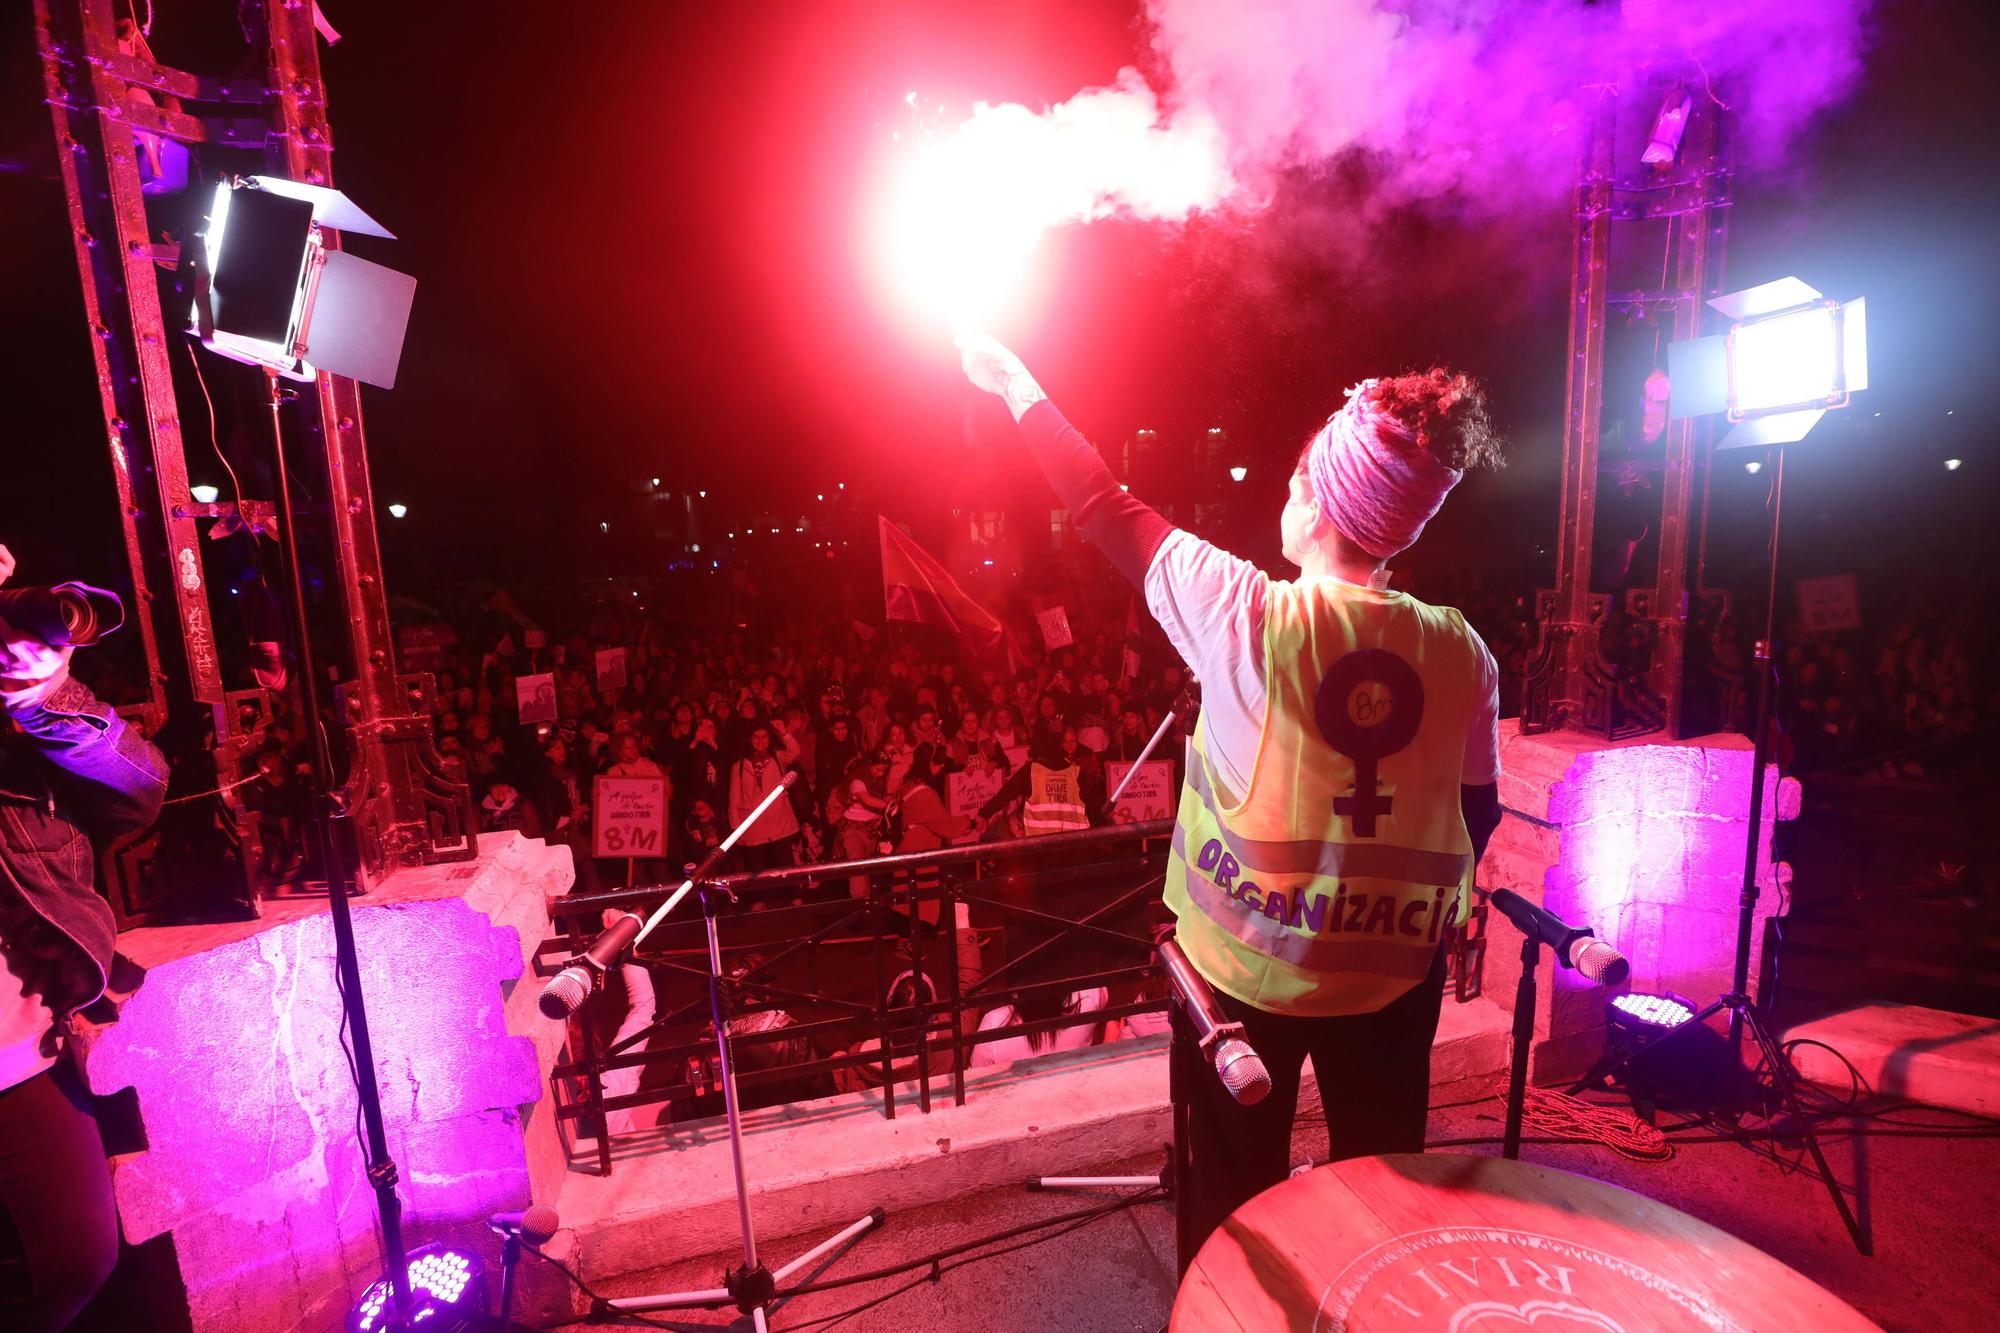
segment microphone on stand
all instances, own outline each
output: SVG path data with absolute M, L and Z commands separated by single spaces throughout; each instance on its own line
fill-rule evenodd
M 1220 1009 L 1207 982 L 1195 970 L 1174 939 L 1160 940 L 1156 950 L 1175 998 L 1195 1030 L 1198 1047 L 1204 1059 L 1210 1061 L 1225 1088 L 1242 1105 L 1255 1105 L 1271 1091 L 1271 1079 L 1265 1064 L 1249 1044 L 1242 1024 L 1228 1020 Z
M 559 1218 L 555 1208 L 537 1204 L 525 1210 L 496 1213 L 488 1218 L 489 1229 L 504 1237 L 517 1237 L 530 1246 L 539 1247 L 552 1238 L 559 1228 Z
M 559 1020 L 572 1016 L 602 984 L 605 976 L 640 933 L 645 921 L 635 913 L 621 913 L 611 926 L 601 933 L 585 952 L 577 956 L 545 985 L 538 1002 L 544 1017 Z
M 546 984 L 538 1002 L 544 1017 L 563 1021 L 575 1013 L 601 985 L 610 968 L 617 965 L 625 951 L 646 937 L 696 885 L 709 876 L 753 824 L 797 782 L 799 773 L 790 770 L 700 864 L 691 871 L 681 884 L 647 919 L 625 912 L 588 947 Z
M 1572 927 L 1545 909 L 1506 889 L 1495 889 L 1488 897 L 1524 934 L 1535 937 L 1552 949 L 1564 966 L 1576 970 L 1593 983 L 1616 986 L 1623 983 L 1629 975 L 1630 963 L 1611 945 L 1595 938 L 1591 929 Z

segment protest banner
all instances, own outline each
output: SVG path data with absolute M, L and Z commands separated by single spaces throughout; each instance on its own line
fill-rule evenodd
M 1124 790 L 1111 815 L 1113 823 L 1139 822 L 1167 818 L 1174 814 L 1175 794 L 1172 787 L 1172 763 L 1166 760 L 1148 760 L 1135 766 L 1138 771 Z M 1106 765 L 1107 791 L 1117 792 L 1134 763 L 1115 761 Z
M 1065 607 L 1059 605 L 1037 610 L 1035 614 L 1046 647 L 1050 650 L 1071 646 L 1074 642 Z
M 558 717 L 557 694 L 554 673 L 542 673 L 517 677 L 515 682 L 518 718 L 522 724 L 553 723 Z
M 628 682 L 626 656 L 626 647 L 598 649 L 595 654 L 595 667 L 597 687 L 600 693 L 624 688 Z
M 659 857 L 664 855 L 668 805 L 666 779 L 660 776 L 596 777 L 593 790 L 593 855 L 602 858 L 624 858 Z
M 1858 580 L 1855 575 L 1846 574 L 1797 580 L 1795 587 L 1798 611 L 1806 631 L 1812 633 L 1859 629 L 1862 625 Z
M 947 776 L 947 797 L 951 813 L 963 816 L 975 816 L 982 806 L 993 797 L 1004 783 L 1007 775 L 996 770 L 989 770 L 981 772 L 957 772 Z

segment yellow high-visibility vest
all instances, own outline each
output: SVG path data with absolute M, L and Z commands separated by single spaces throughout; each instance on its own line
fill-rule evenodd
M 1459 611 L 1330 579 L 1268 584 L 1264 620 L 1266 714 L 1247 792 L 1229 793 L 1208 760 L 1205 716 L 1193 733 L 1166 881 L 1166 903 L 1178 915 L 1178 940 L 1196 968 L 1216 987 L 1260 1009 L 1305 1017 L 1365 1013 L 1382 1008 L 1425 978 L 1446 931 L 1464 921 L 1472 882 L 1473 852 L 1461 809 L 1461 776 L 1467 738 L 1482 682 L 1480 649 Z
M 1074 766 L 1056 770 L 1031 761 L 1030 789 L 1023 811 L 1023 827 L 1026 835 L 1035 836 L 1089 828 L 1089 818 L 1081 796 L 1080 769 Z

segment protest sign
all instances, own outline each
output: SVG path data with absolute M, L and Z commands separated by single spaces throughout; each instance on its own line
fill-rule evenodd
M 981 807 L 995 795 L 1005 781 L 1006 775 L 993 769 L 982 772 L 959 772 L 948 775 L 947 780 L 949 809 L 954 815 L 975 816 Z
M 1125 788 L 1112 813 L 1112 821 L 1116 823 L 1136 822 L 1167 818 L 1174 813 L 1174 793 L 1172 787 L 1172 763 L 1166 760 L 1150 760 L 1136 764 L 1116 760 L 1106 765 L 1107 790 L 1116 792 L 1130 770 L 1137 768 L 1136 774 Z
M 444 670 L 449 649 L 457 643 L 459 637 L 447 626 L 435 623 L 395 625 L 394 634 L 398 669 L 405 672 L 438 672 Z
M 1046 647 L 1051 650 L 1069 646 L 1074 643 L 1073 635 L 1068 621 L 1065 606 L 1054 606 L 1035 611 L 1036 617 Z
M 558 718 L 557 695 L 554 673 L 543 673 L 516 677 L 515 681 L 518 719 L 522 724 L 553 723 Z
M 601 693 L 624 688 L 627 683 L 626 649 L 622 647 L 596 650 L 595 665 L 597 687 Z
M 615 858 L 659 857 L 664 854 L 668 802 L 665 778 L 655 776 L 623 777 L 597 776 L 593 791 L 593 856 Z
M 1797 580 L 1795 587 L 1799 614 L 1807 632 L 1824 632 L 1859 629 L 1862 625 L 1857 576 L 1847 574 Z

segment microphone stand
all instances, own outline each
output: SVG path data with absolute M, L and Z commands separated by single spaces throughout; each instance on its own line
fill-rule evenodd
M 725 984 L 718 921 L 722 903 L 738 901 L 732 890 L 710 877 L 737 842 L 797 780 L 796 770 L 789 772 L 647 919 L 628 948 L 635 949 L 691 891 L 699 891 L 707 938 L 709 1008 L 718 1043 L 718 1080 L 722 1089 L 739 1218 L 743 1263 L 725 1275 L 723 1287 L 598 1300 L 592 1315 L 624 1314 L 668 1309 L 713 1308 L 730 1303 L 751 1317 L 756 1333 L 768 1333 L 769 1308 L 783 1295 L 782 1284 L 794 1273 L 884 1222 L 886 1215 L 880 1206 L 774 1272 L 761 1263 L 749 1201 L 750 1195 L 743 1158 L 741 1116 L 723 989 Z M 607 1059 L 634 1045 L 654 1030 L 650 1027 L 630 1036 L 607 1052 Z
M 1029 1178 L 1024 1184 L 1029 1191 L 1060 1189 L 1156 1189 L 1174 1201 L 1177 1275 L 1184 1276 L 1191 1264 L 1195 1247 L 1190 1244 L 1192 1195 L 1186 1187 L 1192 1099 L 1189 1083 L 1196 1069 L 1206 1065 L 1189 1024 L 1180 1013 L 1178 1005 L 1170 997 L 1169 1087 L 1172 1137 L 1164 1149 L 1168 1158 L 1161 1170 L 1151 1175 L 1125 1176 L 1042 1176 Z
M 1101 814 L 1108 818 L 1126 788 L 1137 774 L 1138 767 L 1148 759 L 1176 720 L 1176 713 L 1169 709 L 1137 759 L 1133 761 L 1126 774 L 1102 808 Z
M 1533 933 L 1523 932 L 1520 979 L 1517 984 L 1513 1020 L 1510 1074 L 1508 1084 L 1502 1154 L 1506 1159 L 1519 1160 L 1529 1055 L 1533 1039 L 1537 998 L 1537 976 L 1542 946 L 1540 938 Z
M 731 1052 L 732 1044 L 725 1012 L 722 953 L 719 940 L 718 915 L 723 902 L 736 903 L 736 894 L 719 881 L 707 880 L 699 886 L 707 939 L 709 1002 L 718 1046 L 718 1079 L 722 1088 L 738 1209 L 743 1257 L 743 1265 L 726 1273 L 723 1288 L 663 1293 L 598 1301 L 593 1314 L 625 1314 L 679 1308 L 713 1308 L 732 1302 L 741 1313 L 749 1315 L 756 1333 L 768 1333 L 769 1308 L 784 1295 L 783 1283 L 793 1274 L 884 1222 L 886 1215 L 880 1206 L 772 1273 L 760 1260 L 749 1201 L 750 1193 L 744 1165 L 740 1108 Z M 685 883 L 674 899 L 688 890 Z
M 522 1245 L 518 1232 L 510 1228 L 504 1238 L 502 1256 L 503 1273 L 501 1298 L 498 1321 L 498 1327 L 501 1333 L 507 1333 L 511 1326 L 511 1313 L 516 1275 L 521 1253 Z

